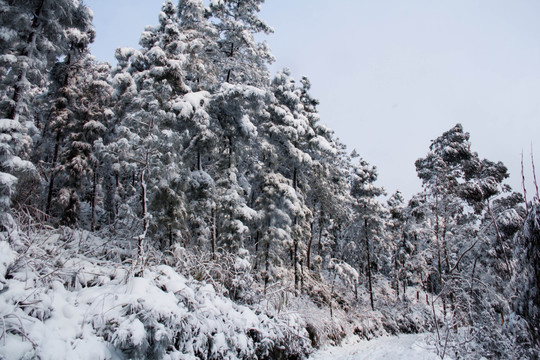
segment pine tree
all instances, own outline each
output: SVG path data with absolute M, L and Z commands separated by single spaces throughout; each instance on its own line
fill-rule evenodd
M 269 34 L 274 31 L 262 20 L 256 17 L 264 0 L 246 0 L 242 1 L 220 0 L 213 0 L 210 5 L 211 13 L 219 33 L 217 63 L 222 72 L 219 76 L 220 81 L 235 84 L 239 83 L 257 86 L 266 84 L 269 78 L 267 64 L 272 62 L 274 58 L 265 42 L 258 44 L 253 35 L 261 33 Z
M 183 173 L 182 155 L 184 140 L 181 114 L 182 108 L 173 106 L 190 89 L 184 84 L 183 62 L 185 58 L 182 52 L 183 45 L 178 25 L 177 10 L 170 0 L 163 4 L 159 19 L 159 25 L 147 28 L 140 37 L 141 51 L 130 49 L 118 49 L 116 55 L 119 63 L 113 73 L 116 90 L 117 106 L 115 110 L 119 123 L 116 130 L 117 140 L 109 145 L 109 151 L 117 163 L 116 167 L 123 170 L 119 192 L 125 201 L 123 207 L 124 217 L 134 216 L 141 220 L 139 240 L 139 255 L 142 255 L 147 233 L 151 230 L 159 230 L 156 234 L 156 238 L 161 239 L 161 243 L 176 241 L 171 234 L 178 234 L 178 228 L 184 221 L 175 217 L 186 212 L 180 210 L 170 211 L 184 202 L 182 193 L 176 184 L 180 184 Z M 159 217 L 152 218 L 152 213 L 171 215 L 175 219 L 169 219 L 159 226 L 151 221 L 158 221 Z M 164 200 L 163 193 L 169 194 L 166 198 L 171 203 L 155 201 L 152 196 L 157 196 Z M 163 205 L 163 209 L 155 208 Z
M 184 47 L 182 52 L 186 55 L 186 59 L 184 67 L 186 85 L 190 87 L 192 91 L 206 90 L 209 91 L 216 90 L 218 86 L 218 78 L 219 70 L 217 64 L 216 57 L 218 53 L 218 30 L 214 24 L 210 22 L 210 11 L 204 5 L 203 0 L 180 0 L 178 6 L 178 13 L 179 29 Z
M 423 234 L 426 239 L 426 249 L 431 255 L 425 260 L 431 267 L 427 287 L 430 292 L 438 294 L 442 301 L 448 331 L 465 323 L 474 323 L 477 329 L 475 335 L 486 348 L 478 350 L 479 355 L 489 352 L 501 355 L 505 353 L 502 329 L 510 306 L 504 294 L 508 294 L 508 281 L 512 273 L 511 240 L 521 221 L 521 197 L 511 191 L 504 181 L 508 176 L 506 167 L 502 164 L 480 159 L 470 148 L 469 137 L 459 124 L 432 142 L 428 155 L 416 162 L 418 174 L 424 184 L 423 204 L 418 207 L 424 226 Z M 462 281 L 470 278 L 469 282 Z
M 367 274 L 368 288 L 371 308 L 374 310 L 373 272 L 385 266 L 384 262 L 388 260 L 390 254 L 383 240 L 383 222 L 385 209 L 376 198 L 385 194 L 384 189 L 374 184 L 377 179 L 377 175 L 376 168 L 360 158 L 358 164 L 352 168 L 351 175 L 351 195 L 353 199 L 353 208 L 355 212 L 354 225 L 356 235 L 363 243 L 357 245 L 357 249 L 361 251 L 358 257 L 358 264 L 360 268 L 360 273 Z
M 258 125 L 265 113 L 265 105 L 271 97 L 268 91 L 252 86 L 240 84 L 223 84 L 213 97 L 208 112 L 211 118 L 212 128 L 217 140 L 213 152 L 217 157 L 212 165 L 216 190 L 217 218 L 220 223 L 216 223 L 217 235 L 217 241 L 224 244 L 224 248 L 237 249 L 244 244 L 248 233 L 243 230 L 250 225 L 251 219 L 249 208 L 253 206 L 250 179 L 253 169 L 259 160 L 258 142 L 259 138 Z M 228 229 L 234 231 L 229 235 L 220 229 Z
M 538 202 L 533 205 L 526 219 L 522 230 L 515 239 L 515 244 L 514 251 L 516 270 L 512 281 L 515 297 L 512 305 L 515 312 L 525 320 L 528 325 L 528 329 L 532 340 L 530 344 L 521 344 L 529 347 L 528 351 L 531 358 L 538 357 L 540 346 L 540 235 L 540 212 Z
M 91 13 L 87 7 L 77 1 L 67 0 L 54 1 L 48 0 L 41 0 L 17 2 L 2 0 L 0 4 L 0 48 L 3 54 L 0 59 L 0 68 L 6 71 L 0 82 L 0 118 L 2 122 L 0 145 L 1 161 L 0 165 L 3 212 L 7 210 L 9 199 L 15 192 L 13 188 L 18 178 L 35 170 L 28 160 L 32 147 L 31 135 L 37 131 L 35 125 L 42 127 L 41 118 L 35 115 L 35 97 L 45 91 L 47 77 L 46 73 L 58 57 L 68 54 L 71 43 L 67 37 L 78 31 L 83 33 L 90 27 Z
M 312 214 L 311 227 L 307 246 L 306 267 L 311 268 L 313 250 L 317 256 L 322 256 L 326 245 L 331 241 L 322 235 L 327 234 L 330 227 L 349 221 L 349 207 L 350 203 L 347 170 L 350 165 L 350 160 L 347 156 L 345 146 L 336 139 L 332 130 L 320 123 L 320 117 L 317 110 L 318 101 L 310 96 L 309 92 L 311 87 L 310 81 L 304 76 L 301 81 L 302 86 L 299 90 L 299 96 L 302 107 L 301 112 L 308 121 L 312 131 L 307 132 L 308 136 L 305 140 L 305 148 L 312 160 L 311 166 L 307 170 L 305 177 L 306 186 L 304 191 L 306 204 Z M 316 246 L 313 245 L 316 236 Z
M 45 212 L 50 216 L 53 194 L 59 194 L 57 205 L 61 207 L 56 213 L 66 225 L 75 225 L 79 217 L 81 187 L 85 179 L 92 174 L 95 161 L 95 157 L 92 151 L 93 141 L 99 137 L 98 133 L 90 140 L 84 139 L 83 128 L 85 122 L 93 120 L 88 118 L 88 111 L 84 109 L 92 105 L 96 108 L 105 105 L 103 98 L 107 98 L 111 94 L 101 94 L 90 87 L 94 85 L 110 88 L 107 82 L 110 68 L 106 66 L 99 79 L 93 79 L 96 75 L 94 61 L 88 52 L 88 47 L 94 38 L 94 32 L 89 22 L 84 32 L 76 28 L 68 29 L 66 38 L 71 44 L 68 52 L 63 61 L 58 61 L 53 67 L 50 74 L 50 85 L 47 98 L 50 108 L 40 141 L 37 145 L 36 154 L 42 157 L 43 164 L 48 167 L 47 172 L 42 175 L 47 179 Z M 57 187 L 55 181 L 61 183 Z M 104 108 L 95 111 L 104 111 Z
M 388 199 L 387 204 L 389 216 L 387 227 L 387 233 L 391 242 L 393 256 L 392 257 L 393 268 L 392 273 L 394 280 L 394 286 L 396 290 L 396 294 L 398 299 L 400 294 L 400 284 L 402 283 L 403 293 L 405 296 L 408 277 L 405 269 L 409 260 L 409 256 L 411 251 L 409 243 L 405 234 L 405 210 L 404 199 L 400 191 L 397 191 Z
M 442 297 L 445 314 L 447 310 L 446 305 L 450 301 L 453 315 L 455 313 L 455 285 L 452 274 L 455 265 L 462 250 L 462 245 L 458 238 L 461 234 L 465 234 L 466 230 L 460 228 L 459 218 L 464 214 L 464 203 L 457 195 L 460 182 L 464 179 L 464 164 L 472 159 L 474 155 L 470 149 L 469 134 L 463 132 L 462 126 L 458 124 L 433 141 L 430 147 L 430 151 L 427 156 L 416 161 L 416 165 L 418 176 L 422 181 L 431 206 L 430 210 L 433 221 L 431 246 L 433 257 L 431 261 L 434 267 L 433 272 L 430 277 L 433 281 L 438 280 L 445 292 Z

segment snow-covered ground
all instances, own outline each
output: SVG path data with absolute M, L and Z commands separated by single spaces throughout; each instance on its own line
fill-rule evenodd
M 365 340 L 358 342 L 351 341 L 341 346 L 329 347 L 318 351 L 311 355 L 310 360 L 377 360 L 381 359 L 390 360 L 398 359 L 417 360 L 435 360 L 440 359 L 434 347 L 427 344 L 425 340 L 427 335 L 423 334 L 414 334 L 412 335 L 387 336 L 369 340 Z

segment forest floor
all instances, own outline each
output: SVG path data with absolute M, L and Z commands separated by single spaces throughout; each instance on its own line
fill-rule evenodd
M 326 347 L 314 353 L 310 356 L 309 360 L 376 360 L 380 359 L 391 360 L 397 359 L 422 360 L 436 360 L 441 358 L 437 354 L 434 346 L 427 343 L 428 334 L 406 334 L 408 335 L 390 336 L 386 336 L 377 338 L 370 340 L 359 340 L 351 338 L 341 346 Z

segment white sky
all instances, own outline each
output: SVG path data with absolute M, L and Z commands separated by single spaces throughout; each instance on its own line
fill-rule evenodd
M 472 148 L 482 157 L 494 161 L 503 161 L 510 171 L 510 185 L 516 190 L 521 191 L 520 156 L 524 151 L 527 182 L 532 185 L 530 166 L 530 147 L 534 145 L 538 169 L 540 161 L 540 0 L 406 0 L 267 0 L 261 15 L 276 31 L 266 39 L 278 61 L 272 65 L 273 71 L 288 66 L 298 80 L 304 75 L 311 79 L 313 96 L 319 99 L 322 122 L 331 127 L 350 150 L 354 148 L 379 170 L 379 182 L 390 194 L 399 188 L 408 197 L 420 190 L 420 181 L 416 178 L 414 160 L 427 154 L 430 141 L 460 122 L 471 135 Z M 94 12 L 97 38 L 92 50 L 97 59 L 113 61 L 115 47 L 136 47 L 145 24 L 156 24 L 162 0 L 86 0 Z

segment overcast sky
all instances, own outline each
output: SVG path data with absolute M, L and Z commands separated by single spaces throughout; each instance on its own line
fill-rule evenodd
M 260 16 L 276 29 L 267 39 L 277 59 L 271 70 L 289 67 L 297 79 L 304 75 L 311 79 L 313 96 L 319 99 L 322 122 L 330 126 L 350 150 L 355 149 L 379 170 L 379 182 L 390 194 L 399 188 L 408 198 L 422 188 L 415 174 L 414 161 L 427 153 L 430 141 L 460 122 L 471 135 L 472 147 L 481 157 L 505 163 L 511 172 L 510 185 L 521 192 L 520 156 L 524 151 L 527 182 L 532 185 L 530 166 L 530 150 L 532 144 L 540 170 L 540 32 L 540 0 L 406 0 L 267 0 Z M 113 61 L 115 47 L 138 47 L 138 38 L 145 25 L 156 24 L 162 0 L 86 0 L 94 12 L 97 39 L 91 50 L 98 59 Z

